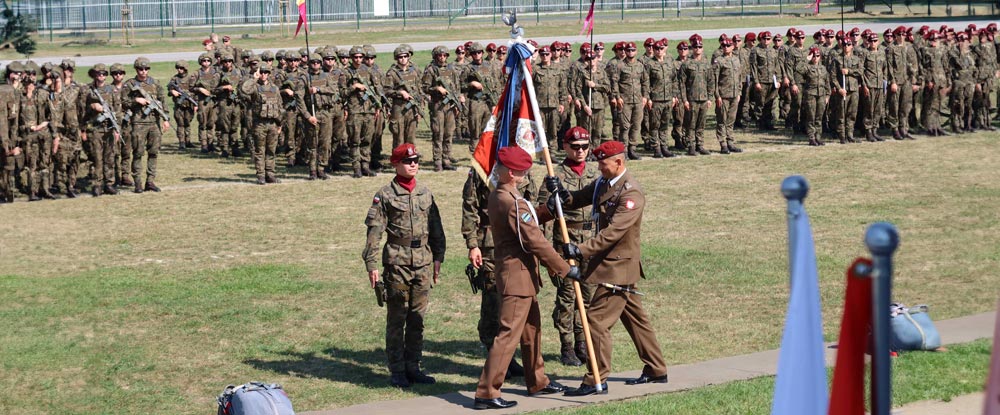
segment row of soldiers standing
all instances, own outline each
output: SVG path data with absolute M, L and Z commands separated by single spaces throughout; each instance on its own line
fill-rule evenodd
M 59 192 L 73 199 L 80 190 L 77 182 L 84 156 L 89 162 L 88 175 L 94 196 L 117 193 L 117 185 L 135 186 L 135 192 L 160 191 L 155 183 L 158 150 L 163 129 L 168 128 L 167 110 L 162 104 L 164 96 L 163 89 L 149 74 L 149 59 L 140 58 L 135 61 L 136 76 L 126 80 L 124 65 L 96 65 L 88 72 L 93 81 L 84 85 L 74 79 L 77 64 L 68 58 L 59 65 L 13 62 L 5 68 L 5 84 L 0 86 L 0 167 L 0 202 L 7 203 L 14 201 L 16 189 L 28 196 L 28 200 L 54 199 Z M 144 185 L 142 170 L 144 159 L 146 168 Z

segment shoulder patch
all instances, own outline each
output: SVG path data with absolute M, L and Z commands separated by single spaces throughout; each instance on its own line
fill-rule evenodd
M 625 203 L 626 208 L 631 210 L 635 208 L 636 204 L 634 201 L 635 200 L 627 199 Z
M 522 213 L 520 217 L 523 222 L 525 223 L 529 223 L 532 221 L 532 217 L 530 213 L 526 212 L 524 213 Z
M 631 183 L 630 182 L 626 182 L 625 184 L 624 182 L 624 189 L 627 190 L 631 189 L 632 187 Z

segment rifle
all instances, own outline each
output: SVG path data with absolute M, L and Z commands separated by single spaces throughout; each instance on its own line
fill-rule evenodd
M 160 102 L 152 98 L 146 90 L 133 84 L 131 87 L 133 91 L 138 91 L 145 100 L 149 103 L 145 106 L 144 106 L 142 111 L 144 115 L 148 116 L 152 111 L 156 111 L 162 118 L 162 121 L 169 121 L 169 118 L 163 108 Z
M 177 82 L 176 78 L 169 81 L 167 87 L 169 91 L 173 86 L 173 90 L 177 91 L 180 95 L 181 101 L 189 101 L 193 106 L 197 107 L 198 103 L 185 91 L 181 88 Z
M 436 81 L 437 86 L 440 86 L 446 90 L 446 94 L 442 98 L 442 103 L 458 110 L 463 113 L 465 112 L 465 106 L 457 99 L 453 93 L 447 89 L 440 77 Z
M 478 71 L 471 71 L 476 81 L 482 85 L 482 90 L 478 94 L 485 96 L 488 104 L 491 109 L 496 103 L 496 99 L 495 94 L 491 85 L 483 79 Z
M 114 129 L 121 138 L 122 132 L 115 115 L 111 110 L 110 106 L 106 102 L 106 101 L 96 89 L 91 90 L 97 97 L 101 105 L 103 110 L 101 114 L 97 118 L 97 122 L 102 123 L 105 121 L 110 121 Z
M 377 109 L 381 109 L 384 103 L 388 102 L 387 98 L 383 94 L 379 93 L 378 96 L 372 91 L 372 87 L 363 79 L 358 74 L 357 69 L 349 68 L 351 75 L 351 79 L 361 83 L 365 88 L 361 95 L 362 101 L 369 101 Z

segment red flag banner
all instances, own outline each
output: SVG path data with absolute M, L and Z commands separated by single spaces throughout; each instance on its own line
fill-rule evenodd
M 305 25 L 306 27 L 306 33 L 308 33 L 307 15 L 306 8 L 306 0 L 296 0 L 299 15 L 297 27 L 293 38 L 297 36 L 301 28 Z
M 871 278 L 866 275 L 859 275 L 855 272 L 860 264 L 862 268 L 872 269 L 874 263 L 868 258 L 857 258 L 847 270 L 847 283 L 841 329 L 837 351 L 828 415 L 865 415 L 865 354 L 872 317 L 871 290 Z
M 595 1 L 597 0 L 592 0 L 588 14 L 586 18 L 584 19 L 583 26 L 580 33 L 582 35 L 589 35 L 593 31 L 594 27 L 594 21 Z

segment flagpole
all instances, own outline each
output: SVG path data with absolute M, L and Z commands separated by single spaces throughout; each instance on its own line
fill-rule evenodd
M 596 58 L 594 39 L 594 31 L 596 15 L 590 15 L 591 21 L 589 29 L 590 33 L 590 40 L 591 50 L 594 55 L 595 60 Z M 593 89 L 588 86 L 588 107 L 592 109 L 592 103 Z M 591 0 L 590 12 L 593 12 L 596 0 Z M 592 126 L 593 122 L 591 121 L 587 126 Z M 593 71 L 591 71 L 590 77 L 593 78 Z
M 872 287 L 872 327 L 873 337 L 871 379 L 871 415 L 890 415 L 891 407 L 891 372 L 890 349 L 890 322 L 889 307 L 891 295 L 893 265 L 892 257 L 899 244 L 899 233 L 891 223 L 879 222 L 868 227 L 865 236 L 865 244 L 873 256 L 874 265 Z
M 576 306 L 579 312 L 586 343 L 590 369 L 595 381 L 595 388 L 600 393 L 603 389 L 599 371 L 586 309 L 579 280 L 572 280 L 575 294 Z M 522 59 L 521 64 L 527 91 L 533 112 L 536 116 L 541 114 L 537 102 L 531 74 L 526 63 Z M 556 176 L 548 147 L 543 124 L 536 122 L 539 142 L 543 144 L 543 156 L 548 176 Z M 556 203 L 559 213 L 557 218 L 563 242 L 567 244 L 571 242 L 565 218 L 561 213 L 561 202 L 556 194 Z M 569 265 L 576 265 L 574 259 L 568 259 Z

